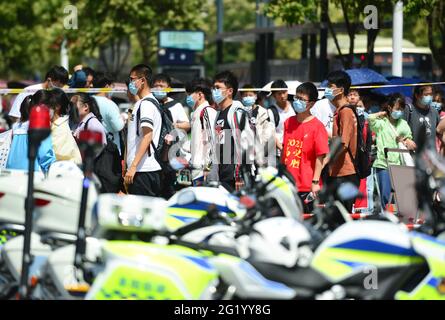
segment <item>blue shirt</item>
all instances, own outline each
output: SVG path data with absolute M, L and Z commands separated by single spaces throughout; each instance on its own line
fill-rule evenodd
M 6 166 L 7 169 L 23 170 L 28 171 L 29 160 L 28 157 L 28 128 L 29 122 L 19 123 L 21 122 L 13 124 L 13 137 L 9 154 Z M 51 165 L 56 159 L 52 144 L 51 136 L 42 141 L 39 147 L 34 168 L 35 171 L 42 171 L 46 173 Z
M 102 122 L 105 128 L 106 132 L 112 134 L 113 138 L 113 141 L 117 146 L 121 154 L 121 147 L 120 142 L 119 133 L 124 127 L 124 122 L 120 115 L 119 107 L 112 100 L 105 97 L 96 95 L 95 98 L 99 108 L 100 113 L 102 117 Z

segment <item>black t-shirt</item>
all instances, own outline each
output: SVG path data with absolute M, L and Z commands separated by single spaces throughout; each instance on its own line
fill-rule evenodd
M 435 150 L 436 129 L 440 121 L 440 117 L 438 113 L 435 109 L 430 107 L 426 109 L 421 109 L 417 107 L 410 105 L 412 106 L 406 106 L 405 111 L 405 120 L 407 120 L 412 132 L 414 141 L 417 145 L 419 142 L 419 135 L 422 123 L 426 128 L 427 141 L 426 142 L 426 148 L 431 150 Z

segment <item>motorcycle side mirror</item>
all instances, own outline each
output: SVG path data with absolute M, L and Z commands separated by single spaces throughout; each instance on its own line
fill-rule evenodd
M 349 182 L 341 184 L 337 191 L 337 195 L 342 201 L 346 201 L 354 199 L 358 197 L 359 195 L 359 189 L 353 184 Z

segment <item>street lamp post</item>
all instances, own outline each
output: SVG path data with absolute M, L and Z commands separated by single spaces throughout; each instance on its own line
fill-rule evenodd
M 392 72 L 393 76 L 402 77 L 403 73 L 403 55 L 402 51 L 403 41 L 403 1 L 399 1 L 394 5 L 393 18 L 393 42 L 392 65 Z

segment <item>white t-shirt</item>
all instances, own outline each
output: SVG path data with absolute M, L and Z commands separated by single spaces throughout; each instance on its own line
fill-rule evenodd
M 34 92 L 22 92 L 16 97 L 10 110 L 8 115 L 13 117 L 20 118 L 21 116 L 20 108 L 22 103 L 26 97 L 34 94 Z M 25 88 L 26 89 L 34 89 L 39 90 L 43 89 L 43 88 L 42 84 L 35 84 L 37 85 L 32 85 Z
M 148 101 L 142 99 L 137 102 L 134 107 L 131 116 L 128 121 L 127 148 L 127 167 L 130 167 L 135 157 L 143 136 L 142 127 L 152 128 L 153 132 L 153 144 L 157 147 L 159 142 L 162 120 L 160 112 L 154 104 Z M 161 170 L 160 164 L 156 161 L 153 148 L 150 143 L 150 158 L 148 155 L 148 151 L 147 151 L 137 167 L 137 172 L 152 172 Z M 140 119 L 139 128 L 137 128 L 137 112 L 140 107 Z M 153 95 L 149 94 L 144 98 L 150 98 L 155 99 Z M 135 133 L 139 130 L 139 136 Z
M 335 106 L 327 99 L 323 99 L 318 101 L 317 101 L 314 105 L 311 110 L 311 114 L 321 121 L 325 127 L 330 138 L 332 136 L 333 126 L 333 122 L 334 114 L 336 110 Z
M 214 141 L 214 127 L 217 111 L 209 106 L 208 102 L 206 102 L 197 107 L 197 109 L 192 113 L 191 126 L 191 162 L 194 167 L 202 167 L 206 164 L 210 163 L 210 152 L 213 147 Z M 193 180 L 203 175 L 203 170 L 193 170 Z M 201 117 L 201 113 L 207 106 L 203 119 L 204 131 L 202 128 Z
M 169 108 L 170 111 L 172 115 L 172 119 L 173 123 L 184 122 L 189 122 L 189 118 L 188 118 L 184 108 L 181 103 L 180 104 L 179 102 L 174 105 L 170 107 Z M 173 99 L 169 97 L 168 96 L 166 103 L 173 101 Z
M 284 133 L 284 122 L 289 118 L 292 116 L 297 115 L 292 107 L 293 106 L 289 106 L 287 110 L 288 111 L 285 111 L 279 107 L 275 107 L 277 108 L 280 119 L 278 126 L 277 128 L 276 126 L 276 136 L 278 140 L 282 143 L 283 143 Z M 269 117 L 275 125 L 275 121 L 274 116 L 272 110 L 268 109 L 269 115 Z

